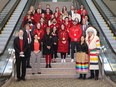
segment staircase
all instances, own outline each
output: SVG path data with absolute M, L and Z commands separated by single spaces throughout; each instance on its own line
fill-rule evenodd
M 54 63 L 51 63 L 52 68 L 45 68 L 46 64 L 45 62 L 45 58 L 41 58 L 41 73 L 43 74 L 36 74 L 32 75 L 32 69 L 31 68 L 27 68 L 27 72 L 26 79 L 31 79 L 46 78 L 77 78 L 76 72 L 75 69 L 75 62 L 71 63 L 73 62 L 69 62 L 71 61 L 71 58 L 66 58 L 66 63 L 61 63 L 61 58 L 57 58 L 56 61 L 58 62 Z
M 70 60 L 71 62 L 71 58 L 66 58 L 66 63 L 61 63 L 61 58 L 57 58 L 56 61 L 58 62 L 54 63 L 51 63 L 52 68 L 45 68 L 46 64 L 45 62 L 45 58 L 41 58 L 41 73 L 43 74 L 36 74 L 32 75 L 32 69 L 31 68 L 27 68 L 27 69 L 26 79 L 31 79 L 46 78 L 77 78 L 77 75 L 75 69 L 75 62 L 71 63 Z M 50 4 L 50 7 L 53 12 L 55 11 L 55 7 L 57 7 L 57 5 L 60 9 L 61 12 L 63 6 L 67 6 L 68 12 L 70 8 L 70 7 L 72 4 L 72 2 L 41 2 L 43 10 L 44 9 L 45 9 L 46 4 Z M 58 55 L 59 57 L 61 56 L 59 55 Z

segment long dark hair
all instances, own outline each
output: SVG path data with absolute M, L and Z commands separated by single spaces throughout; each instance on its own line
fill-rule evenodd
M 85 35 L 82 35 L 79 42 L 81 45 L 81 38 L 84 37 L 84 43 L 86 43 L 85 39 Z

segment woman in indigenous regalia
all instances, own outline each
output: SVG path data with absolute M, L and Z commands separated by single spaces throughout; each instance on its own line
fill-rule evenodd
M 79 73 L 80 74 L 79 79 L 86 79 L 86 74 L 88 73 L 89 69 L 89 64 L 88 59 L 89 61 L 88 56 L 88 47 L 86 42 L 85 41 L 85 37 L 83 36 L 81 36 L 81 39 L 79 43 L 78 48 L 76 55 L 76 69 L 77 73 Z
M 99 67 L 98 63 L 99 61 L 98 57 L 100 50 L 100 41 L 98 36 L 97 35 L 96 29 L 92 27 L 88 27 L 90 28 L 87 28 L 86 33 L 86 41 L 88 45 L 89 50 L 90 64 L 89 68 L 90 70 L 90 77 L 87 79 L 92 79 L 95 78 L 93 79 L 98 80 L 99 72 Z

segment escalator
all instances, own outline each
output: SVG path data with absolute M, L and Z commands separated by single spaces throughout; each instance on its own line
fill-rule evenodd
M 12 14 L 12 15 L 9 20 L 6 24 L 1 34 L 0 35 L 0 45 L 4 45 L 5 45 L 5 42 L 3 41 L 7 41 L 5 48 L 4 52 L 1 56 L 0 54 L 0 85 L 2 85 L 7 80 L 11 77 L 12 72 L 14 68 L 13 67 L 13 63 L 14 61 L 13 56 L 11 52 L 11 49 L 13 49 L 13 41 L 16 36 L 16 32 L 21 28 L 22 21 L 25 14 L 26 15 L 27 12 L 30 6 L 35 4 L 35 1 L 37 4 L 37 1 L 35 0 L 33 0 L 33 2 L 30 0 L 20 0 L 20 2 Z M 10 55 L 8 51 L 8 50 L 10 47 Z M 6 38 L 7 38 L 7 40 L 3 39 Z M 5 46 L 1 46 L 3 47 Z
M 108 29 L 108 30 L 107 29 L 107 28 L 103 29 L 106 30 L 103 32 L 106 32 L 106 36 L 107 35 L 111 35 L 110 36 L 106 38 L 108 39 L 110 44 L 111 44 L 111 46 L 116 54 L 116 44 L 115 46 L 116 40 L 116 23 L 114 19 L 115 19 L 115 18 L 111 12 L 110 13 L 110 9 L 109 11 L 108 9 L 105 5 L 101 0 L 92 0 L 92 1 L 95 5 L 102 16 L 106 23 L 109 28 Z M 107 31 L 111 31 L 109 32 L 107 32 Z

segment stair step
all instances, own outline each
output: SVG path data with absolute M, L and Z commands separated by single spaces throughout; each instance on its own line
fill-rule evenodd
M 66 68 L 64 69 L 69 68 L 75 69 L 75 63 L 74 63 L 68 62 L 70 63 L 51 63 L 52 68 Z M 40 64 L 41 68 L 45 68 L 46 64 L 47 63 L 42 63 Z M 35 63 L 35 69 L 37 67 L 37 63 Z M 31 63 L 30 62 L 30 64 L 31 64 Z
M 41 73 L 44 74 L 62 74 L 60 75 L 64 74 L 69 75 L 76 74 L 76 70 L 72 68 L 41 68 Z M 26 73 L 29 74 L 31 74 L 32 73 L 32 69 L 27 69 Z
M 79 76 L 77 74 L 69 75 L 64 74 L 60 75 L 61 74 L 54 74 L 56 75 L 52 74 L 54 75 L 50 74 L 37 74 L 31 75 L 33 74 L 27 74 L 26 77 L 26 79 L 32 79 L 45 78 L 77 78 Z
M 61 63 L 61 58 L 56 58 L 56 63 Z M 41 58 L 41 63 L 45 63 L 45 61 L 46 63 L 45 58 Z M 69 62 L 70 64 L 71 58 L 66 58 L 66 62 Z M 33 58 L 30 58 L 30 62 L 32 59 Z

